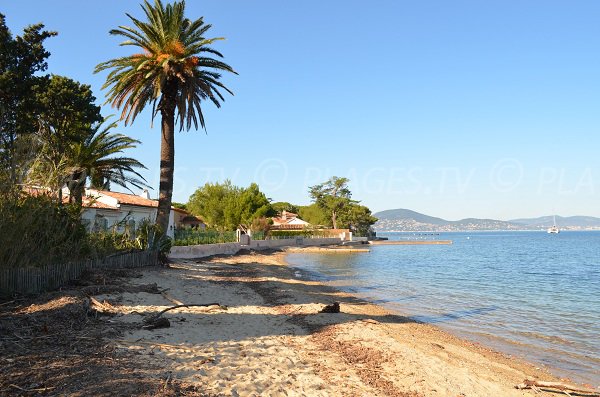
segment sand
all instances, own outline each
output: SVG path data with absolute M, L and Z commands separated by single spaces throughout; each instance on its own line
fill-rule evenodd
M 382 308 L 309 279 L 296 270 L 286 266 L 283 253 L 251 254 L 196 260 L 180 260 L 166 268 L 142 270 L 141 277 L 129 281 L 134 284 L 156 283 L 160 289 L 168 289 L 165 294 L 131 293 L 96 297 L 114 303 L 118 314 L 112 321 L 140 324 L 144 315 L 155 313 L 176 303 L 199 304 L 216 302 L 228 306 L 226 310 L 217 306 L 180 308 L 163 314 L 172 323 L 169 328 L 150 330 L 139 329 L 128 332 L 114 343 L 124 354 L 163 370 L 158 376 L 188 384 L 208 396 L 505 396 L 541 395 L 513 388 L 530 375 L 546 380 L 555 380 L 551 375 L 530 365 L 453 336 L 433 326 L 417 323 L 405 317 L 390 314 Z M 341 302 L 341 314 L 318 313 L 324 306 L 335 301 Z

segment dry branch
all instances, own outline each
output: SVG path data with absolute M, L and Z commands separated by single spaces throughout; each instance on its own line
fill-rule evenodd
M 95 315 L 100 314 L 113 314 L 115 313 L 115 309 L 111 304 L 106 301 L 102 302 L 99 301 L 93 297 L 89 297 L 89 302 L 90 312 Z
M 165 313 L 171 310 L 187 307 L 202 307 L 217 306 L 223 310 L 227 310 L 227 307 L 218 303 L 210 303 L 206 304 L 182 304 L 169 307 L 163 310 L 156 314 L 153 314 L 143 319 L 145 325 L 141 328 L 151 330 L 153 329 L 170 327 L 170 323 L 167 319 L 160 317 Z
M 152 315 L 151 317 L 155 317 L 157 318 L 169 311 L 181 308 L 190 307 L 202 307 L 217 306 L 221 309 L 223 310 L 227 310 L 227 306 L 222 305 L 218 303 L 209 303 L 207 304 L 183 304 L 172 306 L 163 310 L 157 314 L 156 315 Z
M 591 397 L 600 397 L 600 391 L 592 389 L 579 387 L 577 386 L 564 383 L 556 382 L 552 382 L 540 381 L 533 379 L 529 378 L 524 380 L 524 382 L 515 386 L 515 388 L 520 390 L 527 389 L 545 388 L 561 390 L 565 393 L 569 391 L 578 393 L 582 393 L 590 396 Z

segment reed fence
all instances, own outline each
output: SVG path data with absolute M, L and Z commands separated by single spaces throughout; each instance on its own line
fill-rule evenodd
M 154 266 L 158 264 L 158 251 L 137 251 L 121 254 L 117 254 L 98 259 L 84 261 L 64 264 L 55 264 L 42 267 L 14 268 L 6 268 L 0 269 L 0 295 L 9 295 L 17 293 L 22 294 L 33 294 L 58 288 L 73 280 L 80 278 L 84 271 L 99 268 L 109 268 L 113 269 L 126 268 L 136 268 L 148 266 Z

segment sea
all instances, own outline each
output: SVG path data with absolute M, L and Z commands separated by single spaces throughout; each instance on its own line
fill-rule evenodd
M 286 258 L 289 264 L 302 270 L 315 279 L 323 280 L 341 289 L 383 306 L 395 313 L 408 316 L 415 320 L 436 325 L 458 336 L 477 342 L 548 369 L 553 373 L 576 382 L 600 386 L 600 231 L 562 231 L 558 234 L 549 234 L 544 231 L 510 232 L 400 233 L 378 233 L 390 240 L 452 240 L 451 245 L 372 245 L 369 253 L 292 253 Z

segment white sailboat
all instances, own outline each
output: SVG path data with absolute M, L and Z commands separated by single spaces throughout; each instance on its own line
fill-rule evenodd
M 550 227 L 547 231 L 547 233 L 552 234 L 557 234 L 561 231 L 558 228 L 556 224 L 556 218 L 554 214 L 553 219 L 553 226 Z

